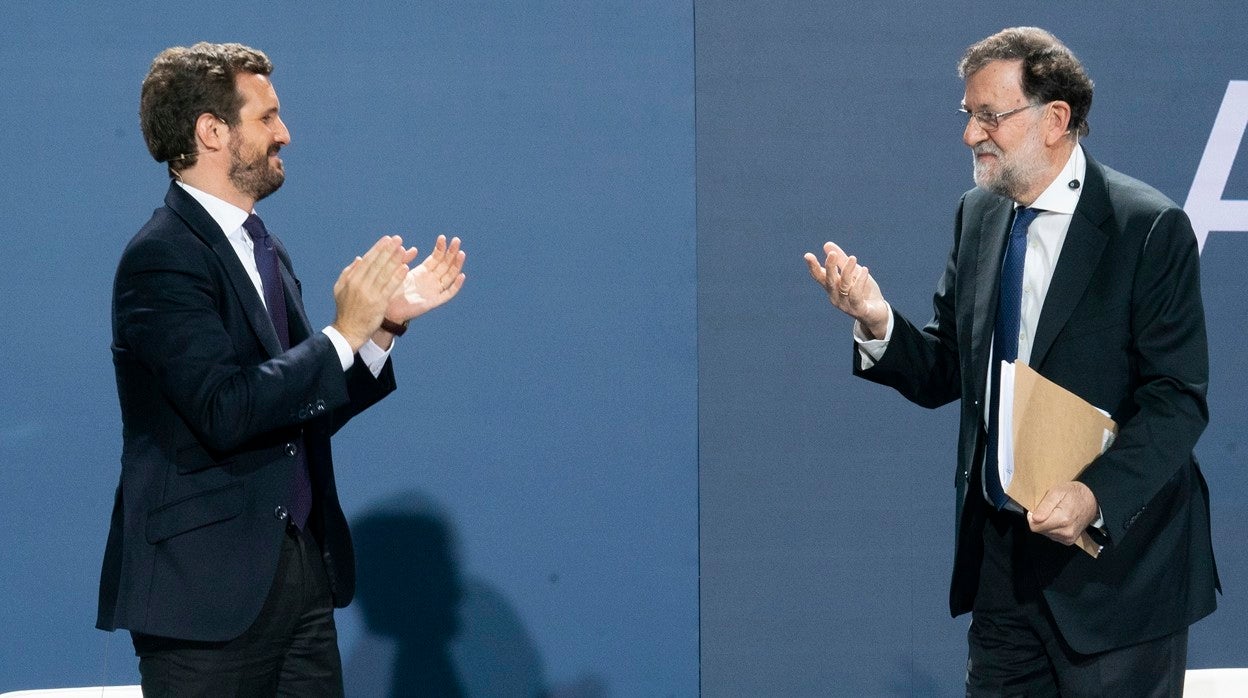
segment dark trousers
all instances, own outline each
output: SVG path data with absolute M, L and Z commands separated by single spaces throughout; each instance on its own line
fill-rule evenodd
M 1187 646 L 1187 630 L 1135 645 L 1090 655 L 1076 653 L 1065 644 L 1026 560 L 1018 559 L 1024 537 L 1032 535 L 1023 517 L 1009 512 L 990 515 L 984 530 L 985 555 L 968 638 L 967 696 L 1080 696 L 1178 697 L 1182 695 Z
M 290 527 L 283 541 L 279 564 L 273 585 L 255 622 L 242 636 L 226 642 L 198 642 L 131 633 L 140 669 L 143 694 L 147 697 L 202 697 L 343 696 L 343 682 L 329 584 L 317 542 L 306 532 Z

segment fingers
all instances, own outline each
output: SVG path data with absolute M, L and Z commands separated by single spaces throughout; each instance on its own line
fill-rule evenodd
M 850 294 L 851 298 L 862 299 L 866 297 L 868 293 L 868 281 L 870 277 L 869 269 L 865 266 L 860 266 L 855 269 L 853 277 L 848 285 L 850 289 Z
M 394 295 L 402 285 L 409 270 L 407 266 L 401 262 L 401 255 L 397 259 L 398 263 L 393 266 L 388 277 L 383 277 L 380 294 L 384 298 L 388 298 Z
M 1030 514 L 1029 518 L 1037 524 L 1042 524 L 1046 523 L 1061 501 L 1050 491 L 1041 501 Z
M 810 275 L 815 281 L 826 288 L 826 270 L 819 262 L 813 253 L 806 253 L 803 258 L 806 261 Z
M 357 284 L 368 282 L 376 277 L 378 270 L 378 259 L 384 259 L 385 250 L 391 243 L 389 236 L 385 236 L 380 239 L 362 256 L 358 256 L 341 272 L 336 289 L 340 284 L 349 283 Z
M 858 265 L 856 256 L 849 256 L 842 261 L 840 272 L 837 277 L 836 288 L 839 295 L 846 298 L 848 302 L 855 288 L 858 274 L 861 268 Z
M 1027 519 L 1030 530 L 1034 533 L 1040 534 L 1065 545 L 1069 545 L 1075 541 L 1075 533 L 1071 527 L 1071 523 L 1063 514 L 1062 508 L 1058 505 L 1049 510 L 1042 519 L 1036 512 L 1027 512 Z
M 810 274 L 813 279 L 825 288 L 829 295 L 835 293 L 840 281 L 840 273 L 846 258 L 845 253 L 836 245 L 829 241 L 824 243 L 823 248 L 825 259 L 822 265 L 814 253 L 806 253 L 804 257 Z
M 458 250 L 457 237 L 452 242 L 454 250 L 448 249 L 447 239 L 445 235 L 439 235 L 436 240 L 433 251 L 427 259 L 434 265 L 442 264 L 447 258 L 448 254 L 452 255 Z
M 407 270 L 405 260 L 414 252 L 403 248 L 401 238 L 397 236 L 383 236 L 362 257 L 358 257 L 344 270 L 342 280 L 348 281 L 370 296 L 380 295 L 386 297 L 392 294 L 402 282 Z
M 869 271 L 866 267 L 860 266 L 856 257 L 846 255 L 842 249 L 829 240 L 822 245 L 825 258 L 822 265 L 816 255 L 807 252 L 803 257 L 806 263 L 811 277 L 824 288 L 833 304 L 840 309 L 848 311 L 849 307 L 864 298 L 868 289 Z
M 450 291 L 451 287 L 458 282 L 462 287 L 462 271 L 466 258 L 466 253 L 461 250 L 461 240 L 457 237 L 452 238 L 448 243 L 445 235 L 439 235 L 435 243 L 434 251 L 421 263 L 422 267 L 436 279 L 442 292 Z
M 432 273 L 439 292 L 443 294 L 449 293 L 453 296 L 458 290 L 455 284 L 462 285 L 465 276 L 461 271 L 466 257 L 464 252 L 459 251 L 449 264 L 442 265 Z M 449 300 L 449 296 L 445 299 Z
M 824 250 L 826 254 L 825 266 L 826 270 L 826 286 L 830 295 L 835 294 L 843 299 L 852 292 L 854 275 L 857 268 L 857 257 L 847 255 L 839 246 L 829 241 L 824 244 Z M 838 299 L 834 298 L 834 302 Z
M 466 253 L 458 248 L 458 237 L 452 242 L 456 251 L 447 253 L 451 255 L 449 263 L 444 273 L 439 277 L 444 289 L 448 289 L 457 282 L 461 284 L 464 277 L 462 272 L 466 259 Z
M 433 270 L 440 275 L 450 273 L 450 269 L 458 262 L 462 266 L 462 255 L 460 251 L 461 242 L 458 237 L 452 238 L 448 246 L 445 235 L 440 235 L 435 245 L 435 250 L 431 257 L 436 266 Z M 452 273 L 458 273 L 457 269 Z
M 402 258 L 405 251 L 398 236 L 382 236 L 363 257 L 361 261 L 361 281 L 369 286 L 374 286 L 387 283 L 385 279 L 394 273 L 398 266 L 402 266 Z
M 447 300 L 455 296 L 463 286 L 466 279 L 466 274 L 460 273 L 454 278 L 450 284 L 444 291 Z
M 452 238 L 448 246 L 444 235 L 440 235 L 435 246 L 435 254 L 439 265 L 437 270 L 440 275 L 450 274 L 452 276 L 457 273 L 462 266 L 463 254 L 460 250 L 461 243 L 458 237 Z
M 847 256 L 843 250 L 833 242 L 829 241 L 824 244 L 823 248 L 825 255 L 825 268 L 830 272 L 840 273 L 844 265 L 847 260 Z
M 461 240 L 457 237 L 453 237 L 445 255 L 452 259 L 458 259 L 461 267 L 464 256 L 461 250 Z M 444 235 L 439 237 L 444 238 Z
M 333 289 L 335 294 L 339 293 L 349 277 L 352 276 L 360 263 L 362 258 L 358 256 L 343 269 L 335 283 Z
M 1040 534 L 1065 545 L 1072 545 L 1087 524 L 1080 521 L 1076 506 L 1077 502 L 1071 497 L 1068 489 L 1059 486 L 1049 490 L 1036 507 L 1026 515 L 1031 532 Z

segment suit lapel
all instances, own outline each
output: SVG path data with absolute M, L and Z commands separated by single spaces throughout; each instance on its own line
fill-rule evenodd
M 269 316 L 251 280 L 221 228 L 194 198 L 172 181 L 165 200 L 167 206 L 183 219 L 194 233 L 210 247 L 223 267 L 245 312 L 249 325 L 271 357 L 276 357 L 282 353 L 281 346 Z
M 1030 357 L 1030 365 L 1039 370 L 1053 343 L 1087 289 L 1108 241 L 1108 234 L 1100 227 L 1111 214 L 1104 177 L 1099 165 L 1088 157 L 1084 186 L 1059 256 L 1037 326 Z
M 286 301 L 289 324 L 290 336 L 292 346 L 301 342 L 311 335 L 311 325 L 302 303 L 301 286 L 293 272 L 293 267 L 288 254 L 284 246 L 278 238 L 270 233 L 280 260 L 279 271 L 283 281 L 283 287 Z
M 977 267 L 975 271 L 975 293 L 971 351 L 976 396 L 985 395 L 990 351 L 996 316 L 1000 272 L 1013 211 L 1012 201 L 999 197 L 992 197 L 989 203 L 985 204 L 979 224 Z

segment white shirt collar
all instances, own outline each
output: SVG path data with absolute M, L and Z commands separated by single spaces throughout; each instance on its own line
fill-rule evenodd
M 1030 207 L 1044 211 L 1072 215 L 1077 207 L 1085 178 L 1087 161 L 1081 146 L 1076 144 L 1065 165 L 1058 175 Z M 1071 188 L 1069 183 L 1073 181 L 1080 183 L 1075 188 Z
M 223 232 L 227 237 L 241 228 L 243 223 L 248 217 L 250 213 L 213 195 L 180 181 L 176 182 L 200 204 L 220 227 Z

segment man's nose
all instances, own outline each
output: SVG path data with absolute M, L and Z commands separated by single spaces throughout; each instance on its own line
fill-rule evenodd
M 274 135 L 275 141 L 284 146 L 290 143 L 291 139 L 290 132 L 279 116 L 276 121 L 278 127 Z
M 979 123 L 978 119 L 973 116 L 970 116 L 964 129 L 963 138 L 964 143 L 969 147 L 973 147 L 982 142 L 988 138 L 988 134 Z

